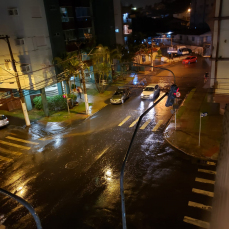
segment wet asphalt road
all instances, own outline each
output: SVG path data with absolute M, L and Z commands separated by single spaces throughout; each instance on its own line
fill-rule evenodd
M 121 209 L 119 185 L 119 178 L 122 162 L 132 136 L 134 127 L 129 127 L 152 102 L 147 100 L 141 101 L 140 96 L 142 89 L 133 88 L 130 99 L 121 105 L 113 105 L 109 104 L 103 109 L 90 118 L 80 124 L 67 129 L 58 124 L 52 125 L 45 128 L 36 124 L 28 128 L 13 126 L 1 130 L 0 140 L 7 142 L 29 147 L 31 149 L 22 149 L 0 143 L 0 155 L 14 160 L 0 164 L 0 187 L 18 195 L 32 204 L 40 217 L 44 229 L 70 228 L 121 228 Z M 210 214 L 197 209 L 188 207 L 188 201 L 201 201 L 207 204 L 211 205 L 211 198 L 192 193 L 192 188 L 205 188 L 200 184 L 196 184 L 195 179 L 198 175 L 197 168 L 206 168 L 201 162 L 184 154 L 173 148 L 163 139 L 163 131 L 172 115 L 170 109 L 164 106 L 166 98 L 143 118 L 142 124 L 151 119 L 146 128 L 138 131 L 125 171 L 125 190 L 127 221 L 128 228 L 154 228 L 158 229 L 171 228 L 198 228 L 183 222 L 184 215 L 209 221 Z M 4 224 L 11 228 L 26 228 L 31 229 L 36 228 L 33 219 L 23 207 L 7 197 L 0 196 L 0 214 L 5 214 L 7 218 Z M 180 88 L 183 98 L 192 87 L 203 81 L 203 75 L 209 65 L 201 60 L 196 64 L 184 66 L 179 63 L 169 68 L 175 71 L 177 78 L 177 84 Z M 146 75 L 137 79 L 146 78 L 148 83 L 158 83 L 162 86 L 170 85 L 173 78 L 164 71 L 156 76 Z M 11 137 L 28 140 L 30 143 L 19 142 Z M 2 152 L 9 149 L 14 155 Z M 152 131 L 159 122 L 157 131 Z M 129 116 L 127 121 L 120 125 Z M 44 137 L 47 131 L 49 136 Z

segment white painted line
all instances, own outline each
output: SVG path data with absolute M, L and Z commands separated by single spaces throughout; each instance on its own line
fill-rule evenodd
M 139 118 L 138 118 L 128 127 L 132 127 L 138 122 Z
M 203 221 L 199 220 L 186 216 L 185 215 L 183 221 L 190 224 L 201 227 L 207 229 L 211 228 L 210 227 L 210 223 Z
M 14 160 L 6 157 L 0 156 L 0 160 L 11 162 L 9 161 L 13 161 Z
M 122 126 L 131 116 L 127 116 L 118 126 Z
M 196 207 L 201 209 L 211 211 L 212 209 L 212 207 L 211 206 L 207 206 L 202 204 L 190 201 L 188 202 L 188 206 L 192 207 Z
M 210 174 L 214 174 L 214 175 L 218 172 L 215 171 L 202 169 L 198 169 L 198 172 L 201 172 Z
M 214 193 L 212 192 L 202 190 L 193 188 L 192 191 L 192 192 L 204 195 L 211 197 L 214 197 Z
M 140 127 L 142 128 L 139 128 L 144 130 L 151 121 L 151 119 L 149 119 Z
M 22 139 L 9 136 L 6 137 L 6 138 L 17 141 L 21 142 L 35 145 L 39 145 L 40 144 L 35 142 L 24 140 Z
M 214 185 L 215 183 L 215 181 L 206 179 L 204 179 L 196 177 L 195 181 L 203 183 L 212 184 Z
M 157 131 L 157 130 L 163 122 L 163 120 L 159 120 L 159 121 L 153 129 L 152 131 Z
M 210 165 L 216 165 L 216 163 L 214 162 L 207 161 L 207 164 Z
M 1 145 L 2 144 L 11 146 L 22 149 L 29 150 L 31 147 L 22 146 L 17 144 L 7 142 L 0 140 Z
M 7 153 L 8 154 L 12 154 L 18 156 L 20 156 L 22 153 L 9 150 L 5 149 L 0 147 L 0 152 Z

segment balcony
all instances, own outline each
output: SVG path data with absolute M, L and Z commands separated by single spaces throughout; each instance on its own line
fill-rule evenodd
M 66 30 L 75 29 L 75 22 L 74 21 L 71 21 L 67 22 L 62 22 L 62 26 L 63 30 Z
M 87 28 L 92 27 L 92 24 L 91 19 L 90 19 L 83 21 L 79 21 L 77 20 L 76 24 L 78 28 Z

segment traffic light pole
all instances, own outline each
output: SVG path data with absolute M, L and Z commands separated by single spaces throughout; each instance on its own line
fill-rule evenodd
M 131 140 L 126 154 L 124 159 L 123 162 L 121 170 L 120 179 L 120 189 L 121 201 L 122 217 L 122 221 L 123 229 L 125 229 L 127 228 L 126 223 L 126 215 L 125 204 L 124 187 L 124 172 L 126 163 L 132 146 L 134 140 L 138 129 L 142 119 L 147 113 L 161 101 L 164 97 L 168 95 L 168 93 L 166 93 L 159 99 L 150 107 L 140 116 L 135 129 Z
M 15 62 L 11 48 L 9 40 L 9 36 L 7 35 L 4 37 L 0 37 L 0 39 L 5 39 L 8 45 L 9 50 L 10 54 L 13 67 L 15 74 L 17 84 L 19 92 L 20 99 L 21 103 L 24 116 L 25 120 L 26 126 L 30 126 L 30 122 L 28 114 L 27 109 L 24 98 L 22 91 L 20 82 L 16 66 Z

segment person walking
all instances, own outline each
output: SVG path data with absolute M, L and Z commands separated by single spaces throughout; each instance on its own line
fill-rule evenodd
M 82 89 L 79 87 L 77 87 L 77 91 L 80 98 L 81 100 Z

